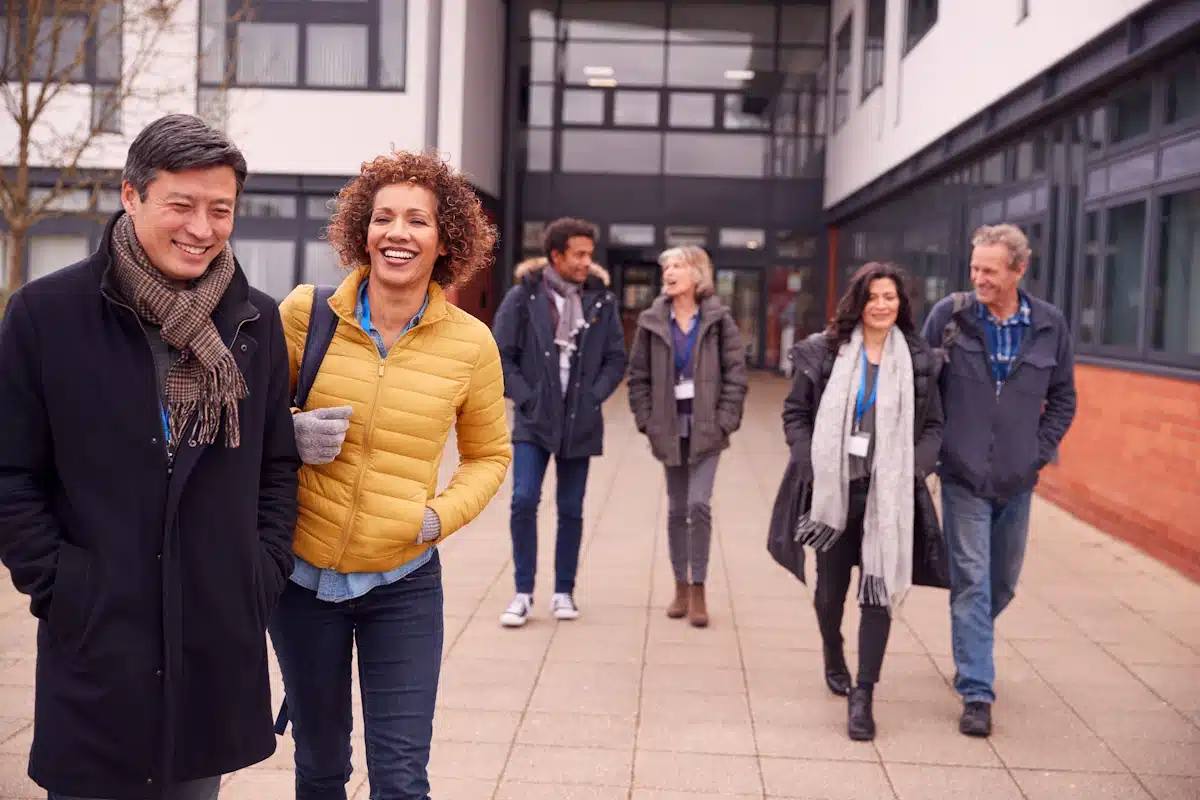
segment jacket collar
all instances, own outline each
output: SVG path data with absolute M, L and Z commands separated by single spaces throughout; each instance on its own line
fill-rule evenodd
M 660 294 L 642 316 L 642 323 L 648 332 L 656 334 L 665 339 L 670 339 L 673 314 L 671 300 L 666 294 Z M 699 325 L 698 336 L 701 340 L 706 330 L 720 320 L 724 313 L 724 308 L 716 296 L 710 295 L 700 300 L 698 304 Z
M 987 312 L 978 299 L 976 293 L 972 291 L 969 296 L 969 302 L 956 313 L 951 313 L 961 328 L 969 330 L 975 335 L 980 337 L 984 336 L 984 326 L 983 315 Z M 1055 328 L 1055 322 L 1051 313 L 1053 306 L 1038 298 L 1021 291 L 1020 297 L 1023 303 L 1027 303 L 1029 307 L 1030 326 L 1034 331 L 1043 332 Z
M 369 273 L 369 266 L 361 266 L 347 275 L 330 299 L 330 305 L 338 317 L 354 327 L 358 327 L 357 308 L 360 285 Z M 431 281 L 428 287 L 425 311 L 415 329 L 431 325 L 445 318 L 448 313 L 448 304 L 443 290 L 439 284 Z
M 548 260 L 544 256 L 525 260 L 519 263 L 514 270 L 514 280 L 531 288 L 534 282 L 543 283 L 543 270 L 548 267 Z M 589 275 L 584 284 L 584 290 L 590 292 L 594 291 L 605 290 L 610 286 L 611 280 L 609 272 L 598 264 L 593 262 L 589 267 Z
M 229 342 L 238 325 L 260 317 L 261 311 L 250 299 L 250 284 L 235 255 L 234 262 L 234 273 L 229 285 L 212 314 L 213 321 L 225 341 Z M 109 301 L 132 309 L 117 286 L 113 274 L 112 233 L 119 218 L 126 213 L 122 210 L 112 216 L 106 226 L 96 252 L 91 260 L 93 272 L 99 284 L 102 295 Z

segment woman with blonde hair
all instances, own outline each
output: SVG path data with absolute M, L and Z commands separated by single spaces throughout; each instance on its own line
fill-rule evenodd
M 729 446 L 729 436 L 740 427 L 747 387 L 744 349 L 733 317 L 714 295 L 712 264 L 703 248 L 689 246 L 667 250 L 659 257 L 663 279 L 663 293 L 639 318 L 633 344 L 628 382 L 629 401 L 639 431 L 647 436 L 654 456 L 665 465 L 668 496 L 668 547 L 676 582 L 676 593 L 666 612 L 672 619 L 686 616 L 694 627 L 707 627 L 708 615 L 704 589 L 711 542 L 711 499 L 720 452 Z
M 299 474 L 299 516 L 294 543 L 297 564 L 269 627 L 286 689 L 285 714 L 294 725 L 297 800 L 344 800 L 351 770 L 351 663 L 356 644 L 371 797 L 426 800 L 430 791 L 427 770 L 443 642 L 443 599 L 438 545 L 477 516 L 499 489 L 511 459 L 499 351 L 486 325 L 448 302 L 443 287 L 465 284 L 491 260 L 496 235 L 469 183 L 435 156 L 398 152 L 371 160 L 340 192 L 327 236 L 350 273 L 331 295 L 310 285 L 297 287 L 280 306 L 290 359 L 297 448 L 305 465 Z M 459 462 L 447 488 L 437 491 L 440 460 L 452 429 L 456 432 Z M 327 347 L 323 359 L 310 358 L 316 341 Z

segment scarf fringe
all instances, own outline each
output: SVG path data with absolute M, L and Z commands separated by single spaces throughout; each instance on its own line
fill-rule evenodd
M 843 532 L 831 526 L 813 520 L 807 512 L 800 519 L 797 525 L 795 536 L 795 541 L 821 552 L 827 551 L 833 547 L 840 538 Z
M 240 447 L 240 422 L 238 402 L 248 396 L 248 388 L 243 377 L 231 355 L 220 360 L 204 377 L 200 385 L 201 396 L 197 399 L 171 404 L 169 411 L 171 441 L 182 441 L 183 432 L 194 419 L 195 423 L 188 441 L 191 445 L 211 445 L 216 441 L 217 435 L 224 421 L 226 447 L 233 449 Z
M 859 601 L 860 605 L 882 606 L 891 609 L 891 600 L 885 580 L 882 576 L 868 575 L 861 575 L 859 594 Z

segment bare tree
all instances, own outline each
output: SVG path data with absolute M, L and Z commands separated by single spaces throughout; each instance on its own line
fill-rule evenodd
M 0 115 L 0 129 L 7 127 L 16 136 L 10 152 L 0 152 L 0 211 L 7 224 L 7 263 L 0 286 L 0 313 L 6 296 L 21 285 L 28 233 L 39 221 L 66 216 L 103 218 L 96 206 L 99 186 L 116 181 L 117 174 L 93 168 L 97 154 L 117 142 L 123 148 L 124 140 L 110 135 L 121 131 L 121 116 L 127 108 L 150 109 L 193 87 L 163 78 L 164 71 L 177 76 L 184 70 L 196 68 L 194 49 L 186 67 L 171 52 L 171 35 L 196 31 L 196 21 L 177 19 L 182 0 L 0 0 L 4 12 L 0 22 L 0 96 L 7 119 Z M 33 181 L 35 169 L 47 170 L 54 176 L 52 185 Z M 176 64 L 164 69 L 173 57 Z

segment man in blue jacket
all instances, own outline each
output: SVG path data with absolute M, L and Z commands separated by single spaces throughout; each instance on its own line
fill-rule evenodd
M 950 555 L 953 652 L 957 668 L 955 687 L 965 701 L 959 731 L 968 736 L 990 736 L 995 673 L 993 657 L 995 619 L 1013 599 L 1026 548 L 1032 493 L 1040 471 L 1053 458 L 1075 415 L 1076 403 L 1071 335 L 1064 317 L 1055 307 L 1018 289 L 1031 255 L 1025 235 L 1013 224 L 978 228 L 972 239 L 971 277 L 975 292 L 945 298 L 931 310 L 922 334 L 932 346 L 946 349 L 948 360 L 941 377 L 945 425 L 940 467 L 944 521 Z
M 505 627 L 522 627 L 531 613 L 537 558 L 537 512 L 545 472 L 552 455 L 556 465 L 558 518 L 555 561 L 555 587 L 550 612 L 559 620 L 577 619 L 580 613 L 573 597 L 582 533 L 583 503 L 591 457 L 602 455 L 604 425 L 601 406 L 623 380 L 626 363 L 623 335 L 615 298 L 608 288 L 608 274 L 593 262 L 596 230 L 592 223 L 563 217 L 548 226 L 543 243 L 547 257 L 518 265 L 515 284 L 502 302 L 495 319 L 494 332 L 503 365 L 506 395 L 516 404 L 513 440 L 513 494 L 511 516 L 516 596 L 500 618 Z

